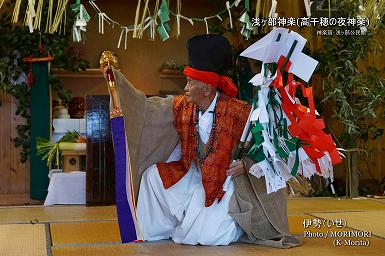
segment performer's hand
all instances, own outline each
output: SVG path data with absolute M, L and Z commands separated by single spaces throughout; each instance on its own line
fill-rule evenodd
M 228 176 L 232 176 L 235 177 L 246 172 L 246 169 L 244 164 L 243 161 L 235 161 L 237 162 L 233 162 L 229 165 L 229 169 L 226 171 L 226 175 Z

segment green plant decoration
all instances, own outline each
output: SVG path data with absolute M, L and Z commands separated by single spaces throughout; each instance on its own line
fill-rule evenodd
M 23 79 L 18 79 L 22 73 L 27 74 L 29 69 L 29 64 L 23 63 L 23 58 L 36 51 L 42 42 L 48 52 L 54 55 L 54 60 L 51 67 L 71 71 L 85 70 L 89 66 L 88 62 L 71 49 L 69 43 L 72 38 L 72 26 L 74 17 L 68 6 L 67 15 L 66 26 L 60 30 L 61 33 L 48 34 L 36 32 L 29 33 L 28 27 L 11 24 L 12 14 L 14 3 L 7 2 L 2 8 L 2 14 L 0 18 L 0 90 L 15 97 L 18 100 L 16 114 L 26 118 L 28 124 L 16 126 L 18 135 L 14 140 L 15 146 L 20 146 L 24 149 L 20 153 L 21 161 L 24 162 L 28 159 L 29 149 L 30 113 L 29 109 L 30 103 L 30 90 Z M 68 102 L 71 97 L 71 92 L 63 87 L 59 79 L 56 78 L 51 71 L 50 81 L 51 89 L 55 91 L 60 99 L 64 102 Z M 41 27 L 45 27 L 48 7 L 48 2 L 44 2 Z M 23 1 L 22 4 L 26 5 L 29 1 Z M 25 6 L 22 6 L 21 11 L 26 10 Z M 20 13 L 21 17 L 24 17 L 25 13 Z
M 41 160 L 46 160 L 48 168 L 49 166 L 50 168 L 52 163 L 52 168 L 57 169 L 61 168 L 62 164 L 60 160 L 61 156 L 60 143 L 66 142 L 75 143 L 85 143 L 85 140 L 78 132 L 74 131 L 73 132 L 67 131 L 67 133 L 58 141 L 54 143 L 53 143 L 46 139 L 38 137 L 37 140 L 37 144 L 36 146 L 37 150 L 37 154 L 43 159 Z
M 369 139 L 377 139 L 382 135 L 384 130 L 381 125 L 381 121 L 385 117 L 385 113 L 383 108 L 385 101 L 385 88 L 384 71 L 369 65 L 367 57 L 370 52 L 375 52 L 381 49 L 381 41 L 378 40 L 383 36 L 383 31 L 384 25 L 382 16 L 382 20 L 373 20 L 370 22 L 378 22 L 377 30 L 373 30 L 369 28 L 355 27 L 355 30 L 367 31 L 365 35 L 343 35 L 323 36 L 324 45 L 317 58 L 320 62 L 318 71 L 322 74 L 323 78 L 322 84 L 324 97 L 323 101 L 328 107 L 333 109 L 333 117 L 337 118 L 343 125 L 343 132 L 339 135 L 342 146 L 347 150 L 348 163 L 353 173 L 357 172 L 357 162 L 356 155 L 351 152 L 364 152 L 367 143 Z M 337 8 L 337 17 L 356 17 L 361 14 L 359 6 L 359 1 L 347 0 L 336 2 Z M 351 196 L 358 196 L 358 190 L 354 187 Z M 341 29 L 339 26 L 333 29 Z

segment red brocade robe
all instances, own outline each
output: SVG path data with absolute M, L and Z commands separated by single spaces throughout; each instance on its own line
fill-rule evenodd
M 202 182 L 205 192 L 205 206 L 208 207 L 212 205 L 216 198 L 221 199 L 225 193 L 222 188 L 226 177 L 226 170 L 228 169 L 232 159 L 232 151 L 234 146 L 238 143 L 241 136 L 250 111 L 251 107 L 244 102 L 221 94 L 217 101 L 216 112 L 216 130 L 212 148 L 213 149 L 201 163 Z M 196 105 L 187 101 L 187 96 L 178 96 L 174 98 L 173 105 L 174 123 L 181 142 L 182 155 L 181 160 L 167 163 L 158 163 L 157 165 L 163 185 L 166 189 L 177 183 L 188 171 L 193 161 L 196 157 L 196 128 L 195 124 L 196 116 Z

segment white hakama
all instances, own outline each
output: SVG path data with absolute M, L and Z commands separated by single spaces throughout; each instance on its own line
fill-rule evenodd
M 227 187 L 225 195 L 219 203 L 217 199 L 210 207 L 205 207 L 205 192 L 202 184 L 201 173 L 194 160 L 185 176 L 178 182 L 168 189 L 165 190 L 156 165 L 153 165 L 144 172 L 141 181 L 137 209 L 138 219 L 145 241 L 151 241 L 165 239 L 171 239 L 177 243 L 196 245 L 196 244 L 207 245 L 227 245 L 238 240 L 243 233 L 241 229 L 228 213 L 229 201 L 234 189 L 232 178 Z M 212 114 L 208 112 L 214 108 L 217 97 L 216 96 L 209 108 L 199 119 L 199 133 L 203 142 L 207 143 L 211 129 L 212 123 Z M 167 162 L 172 161 L 179 160 L 181 156 L 181 148 L 179 143 L 171 155 Z

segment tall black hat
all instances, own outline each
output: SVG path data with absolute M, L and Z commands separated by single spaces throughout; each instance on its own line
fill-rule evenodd
M 219 35 L 211 34 L 205 34 L 192 37 L 188 40 L 187 45 L 189 61 L 189 66 L 195 69 L 202 71 L 209 71 L 214 72 L 218 74 L 223 74 L 232 68 L 232 51 L 231 46 L 228 40 L 224 37 Z

